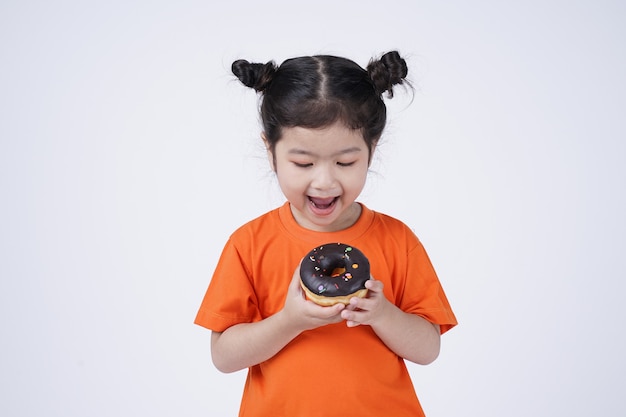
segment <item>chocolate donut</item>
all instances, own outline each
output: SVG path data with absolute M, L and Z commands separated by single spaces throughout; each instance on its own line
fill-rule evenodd
M 348 304 L 350 299 L 355 296 L 364 297 L 367 292 L 364 284 L 370 277 L 370 268 L 369 261 L 361 251 L 354 247 L 340 243 L 329 243 L 312 249 L 302 260 L 300 267 L 301 286 L 310 300 L 320 305 L 328 306 L 339 303 Z

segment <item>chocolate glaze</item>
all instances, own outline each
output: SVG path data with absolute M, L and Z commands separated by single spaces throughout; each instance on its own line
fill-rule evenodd
M 303 284 L 313 293 L 326 297 L 345 296 L 365 288 L 364 284 L 370 277 L 370 268 L 369 261 L 361 251 L 354 247 L 340 243 L 329 243 L 315 248 L 309 252 L 301 262 L 300 274 Z

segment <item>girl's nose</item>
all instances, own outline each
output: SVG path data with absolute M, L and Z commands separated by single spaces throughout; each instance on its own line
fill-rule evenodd
M 311 186 L 316 189 L 323 190 L 332 188 L 336 184 L 336 179 L 333 170 L 326 166 L 322 166 L 313 172 L 313 177 L 311 182 Z

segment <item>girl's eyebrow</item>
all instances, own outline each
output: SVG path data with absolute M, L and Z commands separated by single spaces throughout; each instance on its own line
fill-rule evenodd
M 294 155 L 317 156 L 314 152 L 309 151 L 305 149 L 296 148 L 288 149 L 288 154 Z M 343 155 L 345 154 L 361 152 L 362 148 L 355 146 L 354 147 L 350 147 L 339 151 L 332 155 L 333 156 Z

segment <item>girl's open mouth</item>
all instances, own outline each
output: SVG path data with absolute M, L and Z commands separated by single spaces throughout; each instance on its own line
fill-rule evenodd
M 311 203 L 311 208 L 315 214 L 322 215 L 330 213 L 334 207 L 338 197 L 330 197 L 326 198 L 310 197 L 309 195 L 309 200 Z

